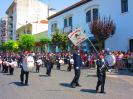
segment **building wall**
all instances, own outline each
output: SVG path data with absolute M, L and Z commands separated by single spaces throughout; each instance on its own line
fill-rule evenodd
M 48 29 L 48 24 L 35 23 L 32 24 L 33 28 L 32 29 L 32 33 L 33 35 L 41 32 L 49 30 Z
M 4 17 L 0 19 L 0 46 L 2 43 L 3 42 L 7 41 L 7 36 L 8 38 L 7 31 L 7 17 Z
M 48 27 L 48 25 L 39 25 L 41 24 L 36 25 L 36 22 L 39 22 L 41 20 L 46 20 L 48 16 L 48 5 L 44 4 L 42 1 L 38 0 L 15 0 L 14 2 L 9 8 L 7 12 L 8 17 L 12 16 L 13 18 L 14 19 L 10 20 L 8 27 L 8 31 L 9 35 L 13 38 L 12 39 L 16 40 L 16 30 L 23 26 L 24 25 L 28 25 L 26 24 L 30 23 L 34 25 L 33 27 L 35 27 L 34 30 L 35 30 L 34 33 L 35 35 L 35 31 L 45 31 Z M 9 27 L 10 23 L 14 23 L 13 24 L 12 28 L 10 25 Z M 10 30 L 11 28 L 13 32 L 11 33 L 10 34 Z M 8 19 L 9 21 L 9 18 Z
M 105 48 L 109 48 L 111 50 L 121 50 L 125 51 L 129 49 L 129 40 L 132 36 L 133 38 L 133 31 L 132 26 L 133 26 L 131 21 L 133 17 L 133 8 L 131 4 L 133 4 L 133 2 L 132 0 L 128 0 L 128 12 L 124 13 L 121 13 L 121 0 L 91 0 L 93 1 L 84 4 L 60 15 L 53 18 L 49 20 L 49 26 L 48 32 L 50 37 L 51 31 L 51 24 L 55 22 L 57 22 L 57 27 L 62 30 L 64 25 L 63 19 L 68 16 L 72 16 L 73 18 L 73 29 L 77 28 L 78 27 L 82 27 L 82 30 L 86 32 L 89 36 L 94 36 L 90 33 L 89 28 L 89 23 L 86 23 L 86 12 L 90 9 L 94 7 L 97 7 L 99 10 L 99 15 L 102 17 L 109 17 L 109 15 L 116 25 L 116 31 L 114 35 L 108 39 L 106 40 L 105 44 Z
M 38 0 L 18 0 L 17 5 L 17 25 L 16 29 L 17 29 L 23 25 L 28 23 L 32 23 L 36 21 L 43 20 L 41 19 L 46 19 L 47 17 L 48 10 L 48 6 L 40 1 Z

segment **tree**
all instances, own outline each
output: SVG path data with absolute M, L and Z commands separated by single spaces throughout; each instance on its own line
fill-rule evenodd
M 58 47 L 62 50 L 67 50 L 68 38 L 67 34 L 65 32 L 64 34 L 58 29 L 57 28 L 53 34 L 52 33 L 52 38 L 51 42 L 56 45 L 58 45 Z
M 22 34 L 19 40 L 19 46 L 22 51 L 27 51 L 25 50 L 30 51 L 33 49 L 33 48 L 35 44 L 35 40 L 33 36 L 34 35 L 28 34 Z
M 98 45 L 100 50 L 104 48 L 104 43 L 106 39 L 110 37 L 115 33 L 116 27 L 113 21 L 114 20 L 111 20 L 110 16 L 109 18 L 105 18 L 105 16 L 103 19 L 99 18 L 98 19 L 91 22 L 89 27 L 91 32 L 95 37 L 98 43 Z
M 44 48 L 46 52 L 46 45 L 50 43 L 52 41 L 48 38 L 43 38 L 39 40 L 41 41 L 40 42 L 42 46 L 42 50 Z
M 13 40 L 8 40 L 7 42 L 3 43 L 3 49 L 9 51 L 14 51 L 14 52 L 18 51 L 19 47 L 18 42 Z
M 61 47 L 62 50 L 67 50 L 68 40 L 69 42 L 68 35 L 67 34 L 63 34 L 62 37 L 61 43 L 62 42 L 60 47 Z

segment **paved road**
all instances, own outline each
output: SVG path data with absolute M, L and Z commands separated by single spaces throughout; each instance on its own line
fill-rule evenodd
M 106 89 L 106 94 L 95 93 L 95 88 L 97 80 L 97 77 L 95 76 L 95 72 L 96 71 L 92 70 L 83 69 L 82 72 L 80 80 L 80 85 L 81 83 L 82 87 L 74 88 L 70 88 L 69 84 L 73 78 L 73 70 L 72 72 L 68 72 L 67 73 L 66 68 L 62 68 L 62 70 L 61 71 L 57 70 L 56 69 L 52 70 L 52 76 L 50 77 L 46 77 L 45 74 L 45 68 L 41 68 L 41 72 L 39 73 L 30 73 L 29 86 L 22 86 L 21 87 L 19 78 L 20 74 L 20 69 L 18 68 L 16 68 L 13 76 L 6 74 L 0 73 L 0 99 L 133 99 L 133 95 L 132 97 L 133 91 L 133 80 L 133 76 L 119 75 L 108 75 L 106 82 L 105 91 Z

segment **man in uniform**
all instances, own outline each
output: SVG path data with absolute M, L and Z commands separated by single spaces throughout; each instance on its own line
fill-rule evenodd
M 96 92 L 98 92 L 99 88 L 99 86 L 101 86 L 101 90 L 100 93 L 105 93 L 104 90 L 105 81 L 106 77 L 106 73 L 107 67 L 105 63 L 105 60 L 102 58 L 101 58 L 96 61 L 97 69 L 97 75 L 98 79 L 96 88 Z
M 76 53 L 75 51 L 73 55 L 74 63 L 74 67 L 75 75 L 71 83 L 71 87 L 74 88 L 78 86 L 78 87 L 82 87 L 81 86 L 79 83 L 80 72 L 82 72 L 80 70 L 82 65 L 82 61 L 81 58 L 79 49 Z
M 26 58 L 29 56 L 31 56 L 31 54 L 27 52 L 25 52 L 25 56 L 23 56 L 22 61 L 23 59 L 23 64 L 22 64 L 20 78 L 22 86 L 23 84 L 28 85 L 29 72 L 29 68 L 26 64 L 26 60 L 27 62 Z M 24 81 L 24 74 L 25 76 L 25 84 Z M 34 64 L 34 63 L 33 62 L 33 64 Z
M 47 76 L 51 76 L 52 63 L 52 54 L 50 52 L 46 59 L 47 60 L 46 71 Z

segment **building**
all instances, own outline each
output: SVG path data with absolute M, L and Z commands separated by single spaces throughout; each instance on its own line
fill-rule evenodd
M 40 33 L 38 32 L 44 31 L 48 29 L 48 24 L 45 24 L 45 27 L 44 24 L 36 24 L 40 21 L 43 20 L 47 20 L 48 15 L 52 13 L 50 11 L 49 13 L 49 8 L 47 4 L 45 4 L 40 0 L 14 0 L 10 6 L 7 10 L 6 13 L 8 17 L 8 29 L 9 39 L 11 39 L 15 40 L 19 38 L 16 38 L 16 31 L 21 28 L 25 27 L 29 24 L 33 24 L 32 29 L 34 29 L 34 33 L 31 34 L 33 34 Z M 26 30 L 27 28 L 25 30 L 28 34 L 28 30 Z
M 43 32 L 48 30 L 48 21 L 46 20 L 39 20 L 41 21 L 37 21 L 30 23 L 27 24 L 22 26 L 16 30 L 16 39 L 20 39 L 19 38 L 23 33 L 36 35 L 37 34 L 41 32 L 43 33 Z M 44 35 L 45 35 L 45 34 L 44 33 Z M 43 37 L 43 36 L 42 35 L 42 37 Z M 47 35 L 47 37 L 48 37 L 48 36 Z
M 73 31 L 75 28 L 82 27 L 82 29 L 89 37 L 93 38 L 93 36 L 90 32 L 89 27 L 89 23 L 93 20 L 97 19 L 99 16 L 102 17 L 109 17 L 109 15 L 116 25 L 116 31 L 114 35 L 106 40 L 105 43 L 105 49 L 109 48 L 111 50 L 120 50 L 125 51 L 129 50 L 133 51 L 133 27 L 132 29 L 133 24 L 131 21 L 133 17 L 133 8 L 132 3 L 133 5 L 133 0 L 82 0 L 64 9 L 49 17 L 48 20 L 49 27 L 48 32 L 49 35 L 57 28 L 63 31 L 64 33 Z M 89 50 L 89 44 L 86 42 L 82 44 L 83 47 L 85 51 Z
M 8 36 L 7 33 L 7 17 L 4 17 L 0 19 L 0 46 L 3 42 L 7 41 Z

